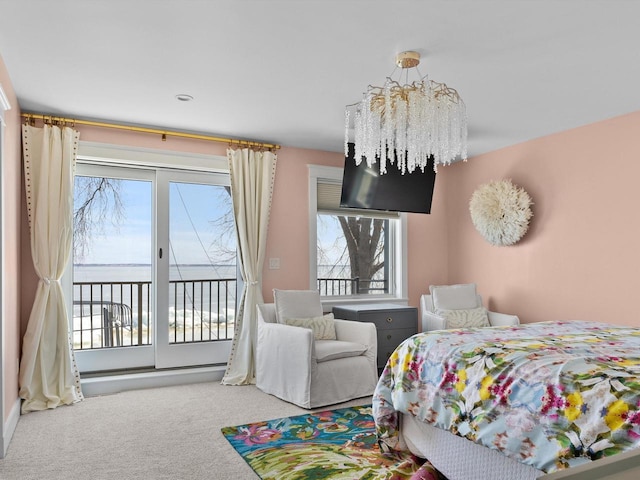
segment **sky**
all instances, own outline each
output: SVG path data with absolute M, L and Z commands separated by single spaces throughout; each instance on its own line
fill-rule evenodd
M 221 254 L 213 245 L 221 240 L 214 222 L 230 210 L 230 198 L 222 186 L 217 186 L 179 183 L 170 183 L 170 207 L 169 211 L 172 264 L 176 260 L 182 264 L 206 264 L 212 262 L 228 261 L 228 257 L 223 259 Z M 75 263 L 96 264 L 151 264 L 153 231 L 152 208 L 152 182 L 142 180 L 119 180 L 121 187 L 120 193 L 123 206 L 123 218 L 114 225 L 112 210 L 108 213 L 108 219 L 103 223 L 103 232 L 94 232 L 89 251 L 81 261 L 75 258 Z M 235 231 L 222 240 L 228 250 L 235 246 Z

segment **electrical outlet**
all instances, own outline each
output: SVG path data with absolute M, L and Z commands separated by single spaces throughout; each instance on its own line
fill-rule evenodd
M 276 269 L 280 269 L 280 258 L 270 258 L 269 261 L 269 269 L 276 270 Z

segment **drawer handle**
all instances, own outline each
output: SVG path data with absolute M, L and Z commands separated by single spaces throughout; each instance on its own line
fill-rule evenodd
M 393 318 L 389 317 L 388 317 L 386 321 L 388 322 L 386 323 L 391 323 L 393 322 Z
M 387 338 L 389 341 L 392 337 L 392 336 L 390 333 L 388 336 L 387 334 Z

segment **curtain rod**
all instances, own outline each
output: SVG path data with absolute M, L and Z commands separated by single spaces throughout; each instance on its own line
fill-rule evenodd
M 166 136 L 170 136 L 202 140 L 224 143 L 235 145 L 275 150 L 280 149 L 280 145 L 251 141 L 228 138 L 174 131 L 128 125 L 116 124 L 87 120 L 69 118 L 50 115 L 31 113 L 22 113 L 21 115 L 27 121 L 41 120 L 47 123 L 57 124 L 84 125 L 118 129 L 137 132 L 156 134 L 161 135 L 163 141 L 166 140 Z

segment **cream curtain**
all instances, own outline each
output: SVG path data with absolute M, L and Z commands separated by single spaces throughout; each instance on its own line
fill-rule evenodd
M 256 305 L 263 302 L 262 289 L 262 272 L 265 256 L 267 232 L 277 157 L 270 151 L 254 151 L 246 148 L 238 150 L 228 149 L 228 156 L 231 178 L 231 189 L 239 252 L 239 261 L 244 285 L 236 319 L 236 325 L 229 362 L 222 383 L 229 385 L 255 384 L 255 345 L 257 333 L 257 318 Z
M 72 246 L 73 180 L 79 133 L 71 128 L 46 125 L 42 128 L 23 125 L 23 152 L 25 171 L 25 180 L 32 258 L 39 281 L 23 344 L 19 378 L 23 413 L 71 404 L 83 399 L 78 374 L 71 347 L 67 311 L 60 280 L 70 257 Z

